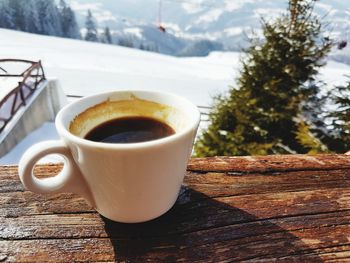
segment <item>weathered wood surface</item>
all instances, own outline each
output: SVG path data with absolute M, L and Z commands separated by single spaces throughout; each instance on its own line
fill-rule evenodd
M 0 167 L 0 262 L 190 262 L 331 262 L 350 262 L 350 156 L 342 155 L 301 156 L 230 157 L 199 159 L 192 159 L 188 166 L 188 172 L 177 203 L 168 213 L 153 221 L 141 224 L 124 224 L 116 223 L 101 217 L 80 198 L 72 194 L 38 195 L 24 190 L 18 179 L 16 166 Z M 55 174 L 62 167 L 55 165 L 43 165 L 36 168 L 38 176 Z

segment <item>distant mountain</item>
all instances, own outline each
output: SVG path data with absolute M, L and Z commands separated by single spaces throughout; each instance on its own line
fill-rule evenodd
M 206 45 L 208 49 L 221 50 L 239 50 L 247 44 L 247 38 L 253 30 L 259 34 L 260 27 L 260 18 L 270 19 L 286 11 L 288 0 L 282 0 L 162 0 L 159 6 L 159 0 L 144 0 L 140 1 L 132 0 L 70 0 L 71 5 L 78 15 L 78 21 L 83 25 L 87 9 L 91 9 L 101 27 L 108 25 L 118 38 L 132 38 L 140 45 L 150 46 L 162 53 L 177 55 L 187 53 L 196 45 L 205 48 L 201 43 L 206 39 L 214 42 Z M 314 11 L 329 24 L 328 30 L 332 32 L 332 36 L 338 40 L 350 41 L 350 1 L 338 0 L 319 0 Z M 161 25 L 165 28 L 166 34 L 158 30 L 160 17 Z

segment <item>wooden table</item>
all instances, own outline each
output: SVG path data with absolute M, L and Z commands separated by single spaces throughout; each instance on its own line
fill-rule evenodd
M 322 262 L 327 261 L 350 262 L 350 156 L 340 155 L 308 156 L 295 155 L 291 156 L 248 157 L 229 157 L 201 159 L 192 159 L 188 166 L 188 172 L 177 203 L 168 213 L 153 221 L 141 224 L 123 224 L 110 221 L 100 216 L 80 198 L 71 194 L 61 194 L 46 196 L 35 194 L 24 190 L 19 181 L 16 166 L 4 166 L 0 168 L 0 262 L 115 262 L 231 262 L 235 261 L 262 262 Z M 55 174 L 61 167 L 56 165 L 44 165 L 37 168 L 36 174 Z

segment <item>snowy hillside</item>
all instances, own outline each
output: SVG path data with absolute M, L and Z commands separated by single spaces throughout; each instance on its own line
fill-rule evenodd
M 162 0 L 161 7 L 158 0 L 129 1 L 123 0 L 116 1 L 112 0 L 70 0 L 71 6 L 77 12 L 80 23 L 83 25 L 87 10 L 91 9 L 101 27 L 107 25 L 116 31 L 127 33 L 146 43 L 152 43 L 159 46 L 159 50 L 163 48 L 163 38 L 159 37 L 154 41 L 154 34 L 150 34 L 150 29 L 156 29 L 160 12 L 162 25 L 166 28 L 168 33 L 177 37 L 180 45 L 184 45 L 183 41 L 191 42 L 196 39 L 207 39 L 223 43 L 223 49 L 238 50 L 246 44 L 246 34 L 250 34 L 252 30 L 259 31 L 260 27 L 260 18 L 269 19 L 285 11 L 287 6 L 287 0 L 190 0 L 186 1 L 170 0 Z M 332 32 L 335 39 L 350 41 L 350 1 L 330 0 L 321 0 L 316 5 L 315 12 L 331 25 L 327 28 Z M 175 55 L 183 47 L 179 46 Z
M 209 57 L 197 58 L 180 58 L 118 46 L 110 45 L 31 34 L 8 30 L 0 29 L 0 57 L 23 58 L 37 60 L 41 59 L 48 77 L 58 77 L 66 94 L 83 95 L 93 94 L 103 91 L 119 89 L 145 89 L 169 91 L 186 97 L 198 105 L 210 105 L 211 96 L 219 92 L 227 89 L 229 85 L 233 84 L 239 53 L 213 53 Z

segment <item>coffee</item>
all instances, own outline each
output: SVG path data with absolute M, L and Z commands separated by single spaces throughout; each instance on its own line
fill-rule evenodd
M 121 100 L 114 100 L 111 98 L 107 100 L 89 107 L 74 117 L 69 124 L 69 130 L 72 134 L 81 138 L 87 138 L 87 134 L 89 133 L 97 127 L 105 123 L 108 123 L 112 120 L 121 120 L 125 118 L 129 118 L 132 116 L 140 116 L 151 119 L 169 126 L 177 132 L 183 130 L 188 124 L 188 118 L 184 115 L 182 110 L 176 108 L 168 105 L 146 100 L 143 100 L 133 95 L 129 97 Z M 164 137 L 168 134 L 166 132 L 165 135 L 161 135 L 160 137 Z M 98 142 L 102 140 L 99 136 L 98 138 Z M 175 132 L 169 132 L 170 135 Z M 155 125 L 153 126 L 157 127 L 160 125 Z M 146 141 L 152 139 L 145 139 Z
M 149 141 L 158 139 L 166 137 L 171 135 L 175 133 L 174 129 L 167 124 L 153 118 L 141 116 L 132 116 L 128 117 L 124 117 L 110 120 L 99 125 L 90 130 L 84 138 L 92 141 L 110 143 L 133 143 Z

